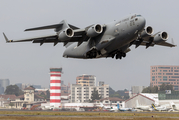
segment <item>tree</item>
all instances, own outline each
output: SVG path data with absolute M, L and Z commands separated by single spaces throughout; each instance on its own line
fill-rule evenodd
M 115 92 L 110 86 L 109 89 L 109 97 L 112 97 L 113 94 L 115 94 Z
M 129 98 L 129 94 L 125 92 L 129 91 L 127 89 L 115 91 L 110 87 L 109 88 L 109 97 L 115 97 L 120 98 L 125 100 Z
M 158 93 L 158 86 L 155 86 L 151 88 L 151 93 Z
M 144 88 L 142 92 L 143 93 L 158 93 L 158 86 L 154 86 L 154 87 L 149 86 L 149 87 Z
M 50 99 L 50 91 L 48 89 L 46 92 L 46 98 L 49 99 Z
M 14 103 L 9 103 L 9 107 L 10 105 L 12 109 L 12 106 L 14 106 Z
M 39 95 L 44 96 L 45 96 L 45 93 L 43 92 Z
M 17 85 L 10 85 L 6 87 L 5 94 L 8 95 L 17 95 L 15 96 L 23 95 L 23 91 L 20 89 L 19 88 Z
M 149 86 L 149 87 L 143 89 L 142 93 L 158 93 L 159 88 L 157 87 L 159 86 L 155 86 L 153 87 Z M 163 83 L 164 84 L 160 85 L 160 91 L 171 90 L 173 90 L 173 85 L 171 85 Z
M 92 93 L 91 98 L 92 102 L 95 100 L 97 100 L 101 99 L 101 96 L 99 96 L 98 91 L 98 89 L 97 91 L 95 87 L 94 90 Z
M 119 93 L 115 92 L 115 93 L 110 95 L 110 97 L 115 97 L 120 98 L 121 97 Z
M 163 83 L 164 84 L 160 85 L 160 91 L 169 90 L 173 90 L 173 85 L 171 85 Z

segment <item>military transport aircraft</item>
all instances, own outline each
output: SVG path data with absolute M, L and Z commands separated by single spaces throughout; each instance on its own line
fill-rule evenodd
M 145 28 L 146 22 L 145 18 L 138 14 L 133 14 L 123 19 L 106 24 L 103 25 L 99 24 L 94 24 L 82 29 L 70 24 L 69 24 L 64 20 L 57 24 L 46 26 L 34 28 L 26 29 L 25 31 L 39 30 L 50 29 L 55 29 L 55 33 L 51 35 L 46 36 L 42 36 L 33 38 L 29 38 L 20 40 L 8 40 L 8 39 L 4 33 L 3 34 L 5 38 L 7 43 L 14 42 L 24 42 L 31 41 L 34 43 L 40 43 L 41 46 L 44 43 L 53 43 L 55 47 L 55 45 L 60 42 L 63 42 L 65 47 L 67 47 L 65 51 L 64 52 L 63 57 L 70 58 L 92 59 L 95 58 L 110 57 L 118 59 L 121 59 L 122 57 L 126 57 L 126 53 L 130 51 L 130 46 L 135 44 L 136 48 L 141 45 L 146 46 L 146 48 L 150 47 L 151 46 L 158 45 L 170 47 L 174 47 L 176 46 L 172 43 L 165 42 L 168 38 L 168 33 L 166 32 L 159 32 L 155 34 L 153 34 L 153 28 L 150 26 L 146 26 Z

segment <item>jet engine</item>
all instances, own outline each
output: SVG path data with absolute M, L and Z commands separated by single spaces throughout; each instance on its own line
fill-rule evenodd
M 91 37 L 95 37 L 100 34 L 102 33 L 103 29 L 103 27 L 99 24 L 98 24 L 91 26 L 87 31 L 87 36 Z
M 65 29 L 60 32 L 59 31 L 58 38 L 60 41 L 64 41 L 68 40 L 73 37 L 74 33 L 74 32 L 71 28 L 67 28 Z
M 159 32 L 156 36 L 155 34 L 154 41 L 153 39 L 154 43 L 159 43 L 163 41 L 166 41 L 168 38 L 168 33 L 166 32 Z
M 150 26 L 146 27 L 141 33 L 141 37 L 143 38 L 149 36 L 153 34 L 153 28 Z

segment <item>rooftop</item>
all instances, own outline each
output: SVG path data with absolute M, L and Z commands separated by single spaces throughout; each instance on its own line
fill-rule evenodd
M 24 90 L 35 90 L 35 88 L 34 88 L 30 86 L 30 87 L 25 88 Z
M 125 100 L 115 97 L 106 97 L 108 98 L 103 98 L 99 100 L 101 101 L 105 100 L 116 101 L 123 101 Z
M 0 98 L 2 98 L 6 100 L 14 100 L 18 97 L 15 95 L 0 95 Z

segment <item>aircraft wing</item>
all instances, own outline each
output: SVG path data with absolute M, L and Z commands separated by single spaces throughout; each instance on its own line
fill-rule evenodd
M 165 46 L 165 47 L 176 47 L 176 45 L 172 43 L 169 43 L 165 41 L 158 43 L 155 44 L 155 43 L 152 43 L 150 44 L 150 47 L 153 47 L 155 45 Z M 149 42 L 148 41 L 143 41 L 140 45 L 145 46 L 147 47 L 146 44 L 149 44 Z M 134 42 L 134 44 L 136 43 Z M 148 47 L 149 47 L 149 46 Z
M 157 44 L 157 45 L 169 47 L 174 47 L 177 46 L 171 43 L 165 42 L 167 41 L 164 41 Z
M 40 43 L 41 46 L 44 43 L 54 43 L 54 47 L 57 43 L 62 42 L 63 42 L 66 47 L 70 44 L 74 42 L 78 42 L 77 46 L 78 46 L 84 42 L 89 40 L 89 38 L 93 38 L 102 33 L 103 32 L 103 28 L 105 28 L 105 25 L 95 24 L 89 26 L 83 29 L 81 29 L 77 27 L 67 23 L 65 20 L 63 20 L 58 24 L 50 25 L 46 26 L 31 28 L 24 30 L 26 31 L 41 30 L 50 29 L 54 29 L 56 33 L 50 35 L 42 36 L 31 38 L 16 40 L 8 40 L 8 39 L 4 33 L 3 32 L 4 38 L 5 38 L 7 43 L 14 42 L 25 42 L 32 41 L 32 43 Z
M 145 38 L 144 39 L 142 43 L 140 44 L 143 45 L 150 44 L 150 46 L 158 45 L 163 46 L 170 47 L 174 47 L 177 46 L 172 43 L 166 42 L 166 40 L 162 40 L 157 42 L 154 41 L 154 38 L 156 35 L 153 36 Z M 152 43 L 149 42 L 153 41 L 152 42 Z
M 5 34 L 3 32 L 3 34 L 5 38 L 7 43 L 10 42 L 25 42 L 34 41 L 32 42 L 40 41 L 44 41 L 42 40 L 47 41 L 51 41 L 56 39 L 58 37 L 54 34 L 55 35 L 42 36 L 31 38 L 24 39 L 14 40 L 9 40 Z
M 5 39 L 7 43 L 14 42 L 28 42 L 32 41 L 32 43 L 40 43 L 41 46 L 43 43 L 54 43 L 55 46 L 58 42 L 63 42 L 65 46 L 68 42 L 79 42 L 83 43 L 81 42 L 86 41 L 89 39 L 88 35 L 87 37 L 84 29 L 78 29 L 74 30 L 74 31 L 74 36 L 68 40 L 64 42 L 65 41 L 60 41 L 62 40 L 58 39 L 58 34 L 55 33 L 50 35 L 41 36 L 30 38 L 15 40 L 9 40 L 5 34 L 3 33 Z
M 146 46 L 146 48 L 156 45 L 158 45 L 168 47 L 173 47 L 177 46 L 173 43 L 173 41 L 172 39 L 172 43 L 166 42 L 168 39 L 168 34 L 165 32 L 160 32 L 156 33 L 156 34 L 143 37 L 138 40 L 133 41 L 131 44 L 135 44 L 136 45 L 136 49 L 139 45 Z
M 90 27 L 94 26 L 92 25 L 87 27 L 83 29 L 81 29 L 77 27 L 67 23 L 65 20 L 63 20 L 58 24 L 51 25 L 39 27 L 26 29 L 25 31 L 41 30 L 50 29 L 55 29 L 55 31 L 56 33 L 49 35 L 35 37 L 31 38 L 16 40 L 9 40 L 5 34 L 3 33 L 5 39 L 7 43 L 14 42 L 27 42 L 32 41 L 32 43 L 40 43 L 41 46 L 44 43 L 54 43 L 54 47 L 57 43 L 62 42 L 63 42 L 65 46 L 70 43 L 74 42 L 78 42 L 78 46 L 79 45 L 83 42 L 88 40 L 90 37 L 87 36 L 87 31 Z

